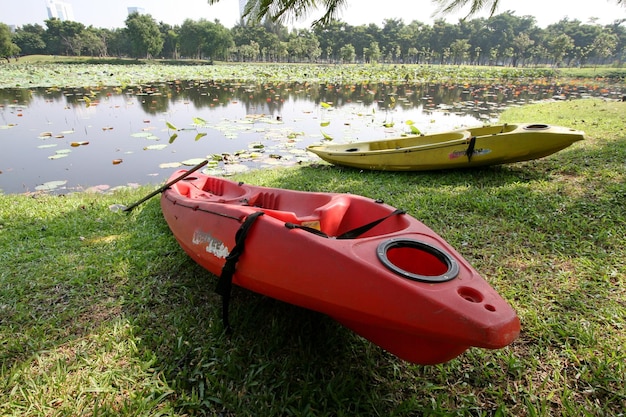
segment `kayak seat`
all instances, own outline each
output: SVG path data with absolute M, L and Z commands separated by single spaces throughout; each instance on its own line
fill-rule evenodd
M 350 200 L 342 195 L 331 198 L 324 196 L 317 198 L 300 199 L 299 196 L 295 198 L 289 195 L 267 192 L 262 192 L 257 194 L 250 199 L 250 205 L 262 209 L 267 215 L 288 223 L 292 223 L 309 227 L 319 230 L 330 236 L 336 235 L 339 228 L 350 205 Z
M 391 139 L 384 141 L 379 141 L 370 143 L 370 151 L 385 150 L 396 150 L 406 146 L 406 142 L 401 139 L 400 140 L 396 139 Z
M 172 188 L 175 188 L 178 194 L 185 197 L 190 197 L 191 192 L 191 188 L 188 184 L 181 181 L 173 185 Z
M 318 218 L 320 223 L 320 230 L 329 236 L 334 236 L 338 234 L 337 232 L 350 205 L 350 200 L 343 196 L 338 196 L 333 198 L 330 202 L 320 207 L 313 212 L 313 217 Z
M 217 196 L 221 197 L 226 200 L 233 199 L 240 197 L 246 194 L 246 189 L 230 181 L 219 178 L 212 177 L 208 177 L 205 183 L 202 185 L 201 190 Z

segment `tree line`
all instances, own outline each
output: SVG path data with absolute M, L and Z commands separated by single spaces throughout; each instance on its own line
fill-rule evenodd
M 309 29 L 289 29 L 284 25 L 270 21 L 252 24 L 242 21 L 230 29 L 215 21 L 186 19 L 180 26 L 155 21 L 150 14 L 131 13 L 122 28 L 108 29 L 86 26 L 82 23 L 51 18 L 45 21 L 45 27 L 38 24 L 27 24 L 10 33 L 7 25 L 0 23 L 0 57 L 37 54 L 81 56 L 182 59 L 258 62 L 397 63 L 497 65 L 518 66 L 551 65 L 556 66 L 607 65 L 621 66 L 626 59 L 626 19 L 616 20 L 611 24 L 602 26 L 593 22 L 587 23 L 565 18 L 545 28 L 539 28 L 533 16 L 520 17 L 509 11 L 491 17 L 462 20 L 455 24 L 448 23 L 441 19 L 430 25 L 415 20 L 407 24 L 400 19 L 385 19 L 381 27 L 375 24 L 352 26 L 340 20 L 333 20 L 327 24 Z

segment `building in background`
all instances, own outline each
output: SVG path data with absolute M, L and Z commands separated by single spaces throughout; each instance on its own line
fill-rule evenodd
M 131 13 L 145 14 L 145 9 L 141 7 L 127 7 L 128 15 L 133 14 Z
M 55 0 L 47 0 L 46 5 L 49 18 L 56 18 L 62 21 L 75 21 L 72 5 L 66 2 Z

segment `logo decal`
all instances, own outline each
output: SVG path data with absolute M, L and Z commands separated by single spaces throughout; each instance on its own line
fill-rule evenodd
M 449 159 L 455 159 L 461 157 L 466 157 L 467 155 L 467 151 L 465 150 L 461 150 L 457 151 L 454 151 L 449 154 Z M 474 156 L 485 155 L 491 153 L 491 150 L 486 148 L 482 148 L 478 149 L 475 149 L 472 154 Z
M 195 245 L 199 245 L 206 244 L 205 251 L 213 255 L 218 258 L 225 258 L 229 255 L 229 250 L 222 241 L 216 238 L 209 233 L 196 230 L 193 235 L 192 242 Z

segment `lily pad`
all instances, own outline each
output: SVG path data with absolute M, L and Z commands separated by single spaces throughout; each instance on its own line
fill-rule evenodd
M 197 165 L 201 163 L 206 159 L 204 158 L 193 158 L 183 161 L 182 160 L 182 165 L 189 166 L 193 166 Z
M 66 157 L 71 153 L 71 150 L 69 149 L 59 149 L 61 150 L 57 150 L 55 154 L 48 157 L 48 159 L 54 160 Z
M 142 148 L 145 150 L 162 150 L 164 149 L 169 145 L 165 144 L 158 144 L 156 145 L 150 145 L 146 147 Z
M 248 171 L 251 169 L 247 166 L 242 164 L 229 164 L 224 166 L 224 170 L 227 175 L 233 175 L 239 173 L 243 173 Z
M 147 138 L 148 138 L 155 135 L 151 134 L 153 133 L 147 132 L 139 132 L 131 134 L 131 137 L 135 137 L 142 138 L 140 137 Z
M 35 190 L 40 191 L 50 191 L 58 188 L 66 184 L 68 180 L 60 180 L 58 181 L 50 181 L 35 187 Z
M 182 163 L 178 162 L 171 162 L 167 163 L 163 163 L 159 164 L 159 168 L 164 169 L 173 168 L 177 168 L 183 165 Z

